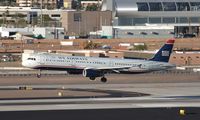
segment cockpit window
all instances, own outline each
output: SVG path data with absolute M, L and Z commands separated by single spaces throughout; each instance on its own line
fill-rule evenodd
M 28 60 L 32 60 L 36 61 L 36 58 L 28 58 Z

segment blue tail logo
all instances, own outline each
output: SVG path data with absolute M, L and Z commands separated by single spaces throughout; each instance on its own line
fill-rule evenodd
M 166 62 L 170 61 L 169 60 L 170 56 L 172 52 L 173 47 L 175 40 L 176 39 L 171 39 L 167 40 L 167 41 L 163 47 L 156 53 L 152 59 L 149 60 L 153 61 Z

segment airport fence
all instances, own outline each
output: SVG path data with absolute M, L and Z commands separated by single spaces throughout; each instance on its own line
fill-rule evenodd
M 167 70 L 163 71 L 155 71 L 155 72 L 140 74 L 136 76 L 158 76 L 162 75 L 175 76 L 179 75 L 184 76 L 200 76 L 200 72 L 195 72 L 191 70 Z M 36 76 L 39 72 L 36 70 L 0 70 L 0 77 L 10 77 L 17 76 L 21 77 L 30 76 Z M 41 71 L 42 76 L 65 76 L 70 75 L 65 71 L 47 71 L 43 70 L 45 71 Z M 108 74 L 112 74 L 114 73 L 110 73 Z

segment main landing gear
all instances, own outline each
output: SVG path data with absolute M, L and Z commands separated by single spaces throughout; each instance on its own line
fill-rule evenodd
M 101 82 L 106 83 L 107 82 L 107 78 L 103 77 L 101 78 Z
M 94 81 L 96 78 L 97 77 L 89 77 L 90 80 Z
M 103 77 L 100 79 L 102 83 L 106 83 L 107 82 L 107 78 Z M 90 80 L 94 81 L 96 78 L 97 77 L 89 77 Z

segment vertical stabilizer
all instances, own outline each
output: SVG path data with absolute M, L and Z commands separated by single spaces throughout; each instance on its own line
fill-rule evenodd
M 172 53 L 173 46 L 175 41 L 175 39 L 171 38 L 173 39 L 166 40 L 168 41 L 164 44 L 166 45 L 162 45 L 164 46 L 156 53 L 152 59 L 149 60 L 153 61 L 166 62 L 168 62 L 169 61 L 171 53 Z

